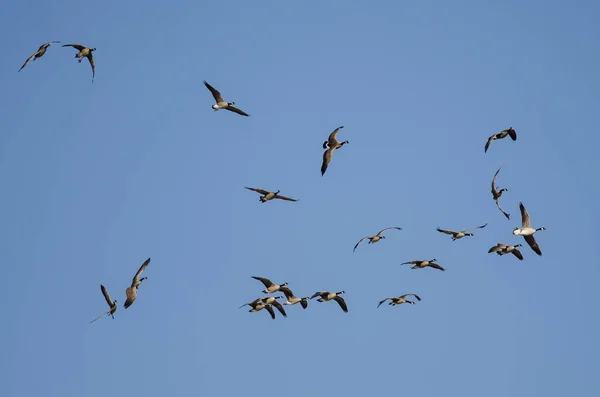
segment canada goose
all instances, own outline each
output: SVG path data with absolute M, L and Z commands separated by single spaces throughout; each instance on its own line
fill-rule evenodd
M 318 296 L 320 296 L 320 298 L 316 301 L 320 302 L 324 302 L 327 301 L 334 300 L 337 302 L 344 312 L 348 312 L 347 306 L 344 300 L 340 295 L 345 293 L 344 291 L 340 291 L 335 293 L 324 291 L 319 291 L 321 292 L 317 292 L 310 297 L 310 299 L 312 299 Z
M 113 301 L 105 287 L 101 284 L 101 290 L 104 297 L 110 308 L 109 310 L 90 322 L 91 323 L 106 315 L 111 315 L 114 321 L 114 313 L 116 312 L 117 308 L 117 300 Z
M 541 256 L 542 253 L 537 243 L 534 238 L 533 234 L 541 230 L 546 230 L 542 227 L 535 229 L 531 227 L 530 216 L 524 206 L 522 202 L 520 204 L 520 208 L 522 219 L 522 228 L 516 228 L 512 231 L 514 235 L 519 235 L 523 236 L 525 240 L 532 249 L 536 253 Z
M 277 192 L 271 192 L 263 189 L 257 188 L 244 187 L 247 189 L 260 193 L 259 201 L 263 203 L 273 199 L 279 199 L 296 202 L 300 200 L 296 199 L 295 199 L 280 195 L 279 194 L 280 190 L 277 190 Z
M 401 265 L 409 264 L 413 264 L 414 266 L 410 269 L 419 269 L 427 267 L 431 267 L 442 271 L 445 271 L 445 269 L 439 265 L 435 263 L 436 259 L 432 259 L 430 260 L 415 260 L 402 263 Z
M 262 282 L 266 289 L 261 292 L 266 293 L 273 293 L 279 291 L 281 287 L 285 287 L 289 284 L 286 282 L 280 285 L 272 283 L 269 279 L 255 276 L 250 276 L 253 278 L 257 280 Z
M 336 138 L 338 131 L 345 127 L 341 126 L 337 128 L 329 135 L 328 140 L 323 143 L 323 149 L 327 149 L 323 154 L 323 160 L 321 168 L 322 177 L 323 176 L 332 158 L 334 150 L 341 148 L 345 144 L 350 143 L 347 141 L 339 142 Z
M 520 260 L 523 260 L 523 257 L 521 253 L 517 248 L 522 246 L 522 244 L 518 244 L 513 246 L 512 245 L 508 245 L 506 246 L 502 249 L 495 252 L 499 255 L 505 255 L 511 253 L 515 256 Z
M 61 47 L 72 46 L 80 51 L 74 56 L 79 59 L 78 61 L 80 64 L 85 56 L 87 58 L 91 66 L 93 74 L 92 82 L 94 81 L 95 73 L 95 63 L 92 52 L 96 50 L 96 48 L 89 48 L 82 45 L 76 44 L 66 44 Z
M 60 41 L 51 41 L 43 44 L 39 47 L 37 51 L 26 60 L 19 70 L 19 72 L 32 60 L 34 61 L 39 58 L 40 58 L 45 54 L 48 47 L 53 43 L 60 43 Z
M 251 307 L 252 308 L 248 311 L 251 312 L 257 312 L 263 309 L 266 309 L 270 315 L 273 320 L 275 319 L 275 313 L 273 309 L 270 304 L 267 304 L 262 301 L 261 298 L 258 298 L 253 301 L 243 305 L 239 307 L 241 308 L 247 305 Z
M 421 298 L 415 294 L 409 294 L 411 293 L 396 297 L 390 297 L 380 301 L 377 307 L 381 306 L 385 301 L 390 300 L 389 305 L 399 305 L 405 303 L 411 304 L 411 305 L 416 303 L 413 301 L 409 301 L 405 299 L 408 296 L 413 296 L 419 301 L 421 301 Z
M 126 289 L 126 294 L 127 298 L 124 304 L 125 309 L 132 305 L 132 303 L 136 300 L 137 294 L 137 290 L 141 284 L 147 277 L 139 278 L 142 273 L 146 268 L 150 262 L 150 258 L 148 258 L 141 266 L 134 276 L 132 280 L 131 286 Z
M 489 253 L 497 252 L 503 250 L 507 247 L 509 247 L 505 244 L 499 243 L 489 249 L 488 252 Z
M 283 293 L 286 296 L 287 300 L 284 304 L 285 305 L 293 305 L 299 303 L 300 303 L 304 310 L 305 309 L 307 308 L 308 304 L 309 297 L 299 298 L 295 296 L 291 290 L 287 287 L 280 287 L 279 291 Z
M 495 185 L 495 182 L 498 174 L 500 170 L 500 167 L 496 172 L 492 181 L 491 186 L 491 192 L 499 210 L 504 214 L 507 219 L 510 219 L 510 214 L 509 214 L 502 210 L 502 209 L 498 201 L 504 191 L 508 191 L 508 189 L 504 188 L 498 190 Z
M 385 236 L 381 235 L 383 232 L 387 230 L 392 229 L 403 230 L 399 227 L 387 227 L 378 232 L 375 236 L 366 236 L 359 240 L 354 247 L 353 251 L 354 253 L 356 249 L 361 242 L 366 239 L 370 239 L 369 240 L 368 244 L 372 244 L 377 242 L 381 240 L 381 239 L 385 239 Z
M 485 146 L 485 148 L 484 152 L 488 152 L 487 151 L 490 145 L 493 140 L 502 139 L 509 135 L 513 141 L 516 141 L 517 137 L 516 132 L 511 126 L 509 129 L 504 130 L 489 137 L 489 138 Z
M 205 81 L 204 80 L 204 85 L 210 90 L 217 104 L 212 105 L 212 108 L 216 111 L 220 109 L 225 109 L 239 114 L 245 116 L 250 116 L 238 108 L 234 107 L 235 102 L 228 102 L 223 99 L 219 91 L 217 90 Z
M 484 225 L 472 228 L 457 232 L 456 231 L 446 230 L 439 228 L 435 229 L 439 232 L 447 234 L 452 236 L 452 241 L 462 238 L 466 236 L 473 236 L 473 234 L 471 233 L 466 233 L 469 231 L 478 229 L 483 228 L 487 226 L 487 223 Z

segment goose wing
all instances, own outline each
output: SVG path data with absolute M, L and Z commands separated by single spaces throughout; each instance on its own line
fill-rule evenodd
M 500 167 L 496 172 L 494 176 L 491 184 L 492 192 L 494 193 L 496 191 L 495 184 L 497 176 L 500 170 Z
M 443 271 L 445 271 L 445 269 L 439 265 L 435 263 L 430 263 L 425 266 L 427 266 Z
M 514 248 L 512 252 L 514 256 L 516 256 L 519 260 L 523 260 L 523 256 L 521 252 L 518 249 Z M 538 248 L 539 250 L 539 247 Z
M 272 192 L 270 192 L 266 190 L 258 188 L 245 187 L 246 189 L 254 191 L 264 195 L 266 195 Z
M 111 309 L 110 311 L 109 309 L 108 311 L 102 314 L 90 322 L 91 323 L 95 322 L 97 320 L 109 314 L 110 314 Z
M 285 317 L 287 317 L 287 315 L 282 305 L 276 300 L 271 304 Z
M 461 231 L 464 232 L 462 233 L 474 230 L 483 228 L 487 226 L 487 222 L 486 224 L 472 228 L 464 230 L 465 231 Z
M 510 214 L 505 212 L 501 207 L 497 198 L 495 201 L 499 210 L 503 213 L 506 218 L 510 220 Z
M 253 307 L 262 299 L 260 298 L 258 298 L 253 301 L 245 304 L 239 307 L 238 309 L 243 307 L 247 305 Z
M 221 102 L 225 102 L 224 101 L 219 91 L 217 90 L 208 83 L 205 81 L 204 80 L 204 85 L 210 90 L 214 98 L 217 103 Z
M 283 200 L 296 202 L 300 200 L 296 199 L 295 199 L 287 197 L 282 195 L 277 194 L 273 197 L 276 199 L 281 199 Z
M 364 240 L 369 238 L 369 236 L 367 236 L 362 238 L 356 243 L 356 245 L 354 247 L 353 251 L 354 253 L 356 249 L 360 243 Z
M 517 137 L 516 132 L 512 127 L 508 129 L 508 133 L 512 140 L 515 141 L 516 141 Z
M 330 146 L 323 154 L 323 160 L 321 168 L 322 177 L 323 176 L 328 167 L 328 165 L 330 162 L 332 158 L 334 150 L 335 150 L 333 146 Z
M 19 72 L 37 55 L 40 51 L 41 50 L 38 50 L 26 60 L 19 70 Z
M 274 284 L 269 280 L 269 279 L 261 277 L 253 276 L 252 277 L 252 278 L 262 282 L 265 287 L 268 288 Z
M 264 308 L 267 310 L 273 320 L 275 319 L 275 313 L 271 305 L 266 305 Z
M 525 208 L 522 202 L 521 202 L 519 206 L 520 208 L 522 219 L 522 228 L 530 228 L 531 226 L 530 220 L 530 216 L 528 212 Z
M 95 76 L 95 60 L 94 60 L 92 52 L 89 52 L 87 56 L 86 56 L 88 60 L 92 70 L 93 76 L 92 81 L 94 80 Z
M 337 144 L 337 140 L 336 136 L 339 130 L 345 127 L 341 126 L 337 128 L 329 135 L 328 140 L 328 142 L 331 147 L 335 147 Z
M 535 253 L 541 256 L 543 254 L 542 253 L 539 246 L 536 241 L 533 235 L 527 235 L 529 236 L 524 236 L 525 240 Z
M 493 140 L 495 139 L 496 135 L 497 134 L 493 134 L 493 135 L 489 137 L 487 142 L 486 143 L 485 147 L 484 152 L 487 152 L 488 149 Z
M 406 298 L 408 296 L 413 296 L 419 301 L 421 301 L 421 298 L 415 294 L 411 293 L 407 293 L 409 294 L 405 294 L 399 297 L 403 299 Z
M 289 299 L 295 297 L 293 293 L 290 288 L 283 286 L 285 287 L 280 287 L 279 291 L 283 293 L 289 301 Z
M 130 287 L 126 289 L 126 294 L 127 298 L 125 303 L 124 304 L 124 308 L 126 309 L 132 305 L 136 298 L 136 288 L 132 287 Z
M 348 312 L 347 306 L 345 300 L 340 296 L 335 296 L 333 299 L 337 302 L 344 312 Z
M 403 230 L 399 227 L 389 227 L 385 228 L 380 231 L 379 231 L 377 235 L 380 236 L 384 231 L 392 229 Z
M 229 105 L 224 109 L 226 109 L 228 110 L 244 116 L 248 116 L 250 115 L 246 113 L 240 109 L 231 105 Z
M 453 235 L 457 233 L 451 230 L 448 230 L 442 229 L 438 227 L 439 228 L 436 228 L 437 231 L 443 233 L 450 235 Z
M 77 44 L 64 44 L 66 45 L 62 45 L 62 47 L 70 46 L 75 48 L 79 50 L 80 51 L 81 51 L 86 48 L 85 46 Z
M 382 300 L 378 303 L 377 308 L 381 306 L 385 301 L 393 299 L 394 298 L 388 298 L 390 297 L 386 298 Z
M 403 265 L 408 264 L 412 264 L 414 265 L 419 264 L 424 261 L 418 260 L 412 260 L 414 261 L 410 261 L 406 262 L 400 264 Z
M 111 308 L 114 304 L 114 303 L 111 298 L 108 292 L 104 286 L 102 284 L 101 286 L 101 290 L 104 296 L 106 301 Z
M 488 253 L 490 253 L 502 250 L 508 246 L 499 242 L 498 244 L 494 246 L 489 249 Z
M 322 296 L 326 294 L 328 294 L 328 292 L 326 291 L 320 291 L 315 293 L 309 298 L 312 299 L 318 296 Z
M 149 257 L 140 267 L 136 273 L 132 281 L 132 285 L 137 281 L 135 280 L 139 280 L 139 278 L 142 273 L 146 268 L 149 264 L 151 259 Z
M 308 301 L 307 298 L 303 298 L 300 302 L 300 303 L 304 310 L 305 309 L 306 309 L 308 305 Z

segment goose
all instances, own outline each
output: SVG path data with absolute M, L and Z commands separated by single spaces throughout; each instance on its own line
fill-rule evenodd
M 489 253 L 491 253 L 501 251 L 505 249 L 508 245 L 500 243 L 497 244 L 489 249 L 488 252 Z
M 251 307 L 252 308 L 248 311 L 251 312 L 257 312 L 266 309 L 267 311 L 270 315 L 273 320 L 275 319 L 275 313 L 271 305 L 270 304 L 266 304 L 260 299 L 262 298 L 258 298 L 253 301 L 243 305 L 239 308 L 246 306 L 247 305 Z
M 487 223 L 484 225 L 460 231 L 445 230 L 438 227 L 436 230 L 439 232 L 447 234 L 452 236 L 453 241 L 457 240 L 466 236 L 473 236 L 473 234 L 471 233 L 466 233 L 469 231 L 483 228 L 487 226 Z
M 283 307 L 277 300 L 283 298 L 283 296 L 266 296 L 268 297 L 264 297 L 260 298 L 264 304 L 274 306 L 284 317 L 288 317 Z
M 78 61 L 80 64 L 85 56 L 88 60 L 92 69 L 93 75 L 92 82 L 94 81 L 95 73 L 95 63 L 92 52 L 96 50 L 96 48 L 89 48 L 82 45 L 76 44 L 66 44 L 61 47 L 72 46 L 80 51 L 74 56 L 79 59 Z
M 492 181 L 491 186 L 491 192 L 493 196 L 493 198 L 499 210 L 504 214 L 506 218 L 510 220 L 510 214 L 506 213 L 501 207 L 498 201 L 504 191 L 508 191 L 508 189 L 504 188 L 498 190 L 495 185 L 495 182 L 498 174 L 500 170 L 500 167 L 496 172 Z
M 279 196 L 280 189 L 275 192 L 271 192 L 263 189 L 257 188 L 245 187 L 246 189 L 254 191 L 259 193 L 262 195 L 258 198 L 260 202 L 265 203 L 270 200 L 275 199 L 279 199 L 283 200 L 296 202 L 300 200 L 296 199 L 295 199 L 280 195 Z
M 126 294 L 127 298 L 124 304 L 125 309 L 132 305 L 136 299 L 137 295 L 137 290 L 141 284 L 147 277 L 139 277 L 146 268 L 150 262 L 150 258 L 148 258 L 141 266 L 134 276 L 132 280 L 131 286 L 126 289 Z
M 113 301 L 105 287 L 101 284 L 101 290 L 104 297 L 110 308 L 109 310 L 90 322 L 91 323 L 106 315 L 110 315 L 114 321 L 114 314 L 117 310 L 117 300 Z
M 235 102 L 228 102 L 223 99 L 219 91 L 217 90 L 204 80 L 204 85 L 210 90 L 217 104 L 212 105 L 212 108 L 216 111 L 221 109 L 225 109 L 236 113 L 245 116 L 250 116 L 238 108 L 234 107 Z
M 433 263 L 437 260 L 436 259 L 433 259 L 429 260 L 415 260 L 402 263 L 401 265 L 410 264 L 415 265 L 410 269 L 419 269 L 427 267 L 431 267 L 442 271 L 445 271 L 445 269 L 436 263 Z
M 316 301 L 323 302 L 333 300 L 337 302 L 344 312 L 348 312 L 347 306 L 345 301 L 340 295 L 345 293 L 345 291 L 341 291 L 333 293 L 326 291 L 317 292 L 310 297 L 310 300 L 320 295 L 320 298 Z
M 519 235 L 523 236 L 525 240 L 535 253 L 541 256 L 542 253 L 537 243 L 534 238 L 533 234 L 537 232 L 537 231 L 546 230 L 545 227 L 542 227 L 535 229 L 531 227 L 530 218 L 529 214 L 525 208 L 522 202 L 520 204 L 520 208 L 522 219 L 522 228 L 516 228 L 512 231 L 514 235 Z
M 413 301 L 409 301 L 405 299 L 408 296 L 413 296 L 419 301 L 421 301 L 421 298 L 415 294 L 409 294 L 411 293 L 396 297 L 392 297 L 386 298 L 380 301 L 377 307 L 378 309 L 385 301 L 390 300 L 389 305 L 396 306 L 394 305 L 399 305 L 405 303 L 411 304 L 412 305 L 416 303 Z
M 46 52 L 48 47 L 53 43 L 60 43 L 60 41 L 51 41 L 43 44 L 39 47 L 37 51 L 26 60 L 19 70 L 19 73 L 30 61 L 34 61 L 37 59 L 42 57 Z
M 323 143 L 323 149 L 327 149 L 323 154 L 323 160 L 321 168 L 322 177 L 323 176 L 328 167 L 333 155 L 333 152 L 337 149 L 341 148 L 345 144 L 350 143 L 347 141 L 339 142 L 336 137 L 337 133 L 341 129 L 345 127 L 341 126 L 337 128 L 329 135 L 328 140 Z
M 392 229 L 403 230 L 399 227 L 387 227 L 378 232 L 375 236 L 366 236 L 359 240 L 354 247 L 353 251 L 354 253 L 356 249 L 361 242 L 366 239 L 370 239 L 369 240 L 368 244 L 372 244 L 377 242 L 381 240 L 381 239 L 385 239 L 385 236 L 382 235 L 383 232 L 387 230 Z
M 287 287 L 280 287 L 279 291 L 283 293 L 284 293 L 285 296 L 287 300 L 284 304 L 285 305 L 293 305 L 299 303 L 300 303 L 304 310 L 305 309 L 307 308 L 308 304 L 309 297 L 299 298 L 295 296 L 291 290 Z
M 524 260 L 522 254 L 517 248 L 522 246 L 522 244 L 518 244 L 513 246 L 509 245 L 505 246 L 502 250 L 498 250 L 497 253 L 499 255 L 505 255 L 511 253 L 520 260 Z
M 502 139 L 509 135 L 513 141 L 516 141 L 517 137 L 516 132 L 511 126 L 509 129 L 504 130 L 489 137 L 489 138 L 485 146 L 485 148 L 484 152 L 488 152 L 487 151 L 490 145 L 493 140 Z
M 283 287 L 287 286 L 289 284 L 286 282 L 280 285 L 276 284 L 275 284 L 270 280 L 266 278 L 254 276 L 250 276 L 253 278 L 259 281 L 261 281 L 266 288 L 261 292 L 266 293 L 273 293 L 278 291 Z

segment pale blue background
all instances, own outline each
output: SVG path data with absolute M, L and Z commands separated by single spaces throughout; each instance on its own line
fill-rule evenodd
M 4 3 L 0 13 L 0 33 L 4 40 L 0 60 L 1 300 L 0 395 L 5 396 L 421 396 L 600 396 L 597 231 L 600 61 L 598 48 L 600 4 L 592 1 L 324 1 L 144 2 L 23 1 Z M 299 297 L 322 289 L 345 290 L 350 313 L 344 314 L 334 302 L 289 307 L 288 317 L 271 320 L 265 312 L 253 314 L 236 307 L 260 295 L 263 287 L 252 274 L 288 282 Z M 534 225 L 548 228 L 536 236 L 544 255 L 538 258 L 526 245 L 523 261 L 486 253 L 495 242 L 524 242 L 510 232 L 520 224 L 518 201 L 527 206 Z M 49 39 L 96 47 L 96 80 L 92 85 L 89 64 L 76 62 L 73 48 L 50 47 L 43 58 L 16 72 L 26 58 Z M 320 173 L 323 140 L 338 125 L 346 126 L 338 136 L 351 143 L 337 152 L 324 178 Z M 226 111 L 213 112 L 211 93 L 202 86 L 204 78 L 252 116 L 248 119 Z M 153 258 L 134 306 L 124 311 L 125 288 L 145 258 Z M 301 199 L 297 204 L 279 201 L 263 204 L 243 186 L 264 187 Z M 415 291 L 424 299 L 418 305 L 375 308 L 381 298 Z M 510 188 L 500 201 L 512 217 L 508 222 L 496 208 L 489 191 L 491 177 L 502 166 L 497 185 Z M 87 323 L 108 308 L 98 286 L 102 283 L 119 302 L 116 318 Z M 360 237 L 393 225 L 404 229 L 388 232 L 386 241 L 351 250 Z M 489 222 L 471 238 L 453 242 L 435 227 L 462 229 Z M 447 272 L 398 266 L 403 261 L 436 257 Z M 495 141 L 486 155 L 483 150 L 487 137 L 513 125 L 519 140 Z

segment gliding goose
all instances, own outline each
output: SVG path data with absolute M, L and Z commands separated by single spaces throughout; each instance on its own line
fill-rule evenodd
M 273 320 L 275 319 L 275 313 L 273 309 L 270 304 L 267 304 L 263 302 L 261 298 L 258 298 L 253 301 L 243 305 L 239 307 L 241 308 L 247 305 L 251 307 L 252 308 L 248 311 L 251 312 L 256 312 L 260 311 L 264 309 L 268 312 Z
M 489 137 L 489 138 L 485 146 L 485 148 L 484 152 L 488 152 L 487 151 L 492 141 L 505 138 L 506 136 L 510 136 L 513 141 L 516 141 L 517 137 L 516 132 L 511 126 L 509 129 L 504 130 Z
M 51 41 L 43 44 L 39 47 L 37 51 L 26 60 L 19 70 L 19 73 L 31 60 L 35 61 L 37 59 L 42 57 L 46 52 L 48 47 L 53 43 L 60 43 L 60 41 Z
M 498 209 L 504 214 L 507 219 L 510 219 L 510 214 L 509 214 L 502 210 L 502 209 L 498 201 L 504 191 L 508 191 L 508 189 L 504 188 L 498 190 L 495 185 L 495 182 L 498 174 L 500 170 L 500 167 L 496 172 L 492 181 L 491 187 L 491 191 L 494 200 L 497 205 Z
M 460 231 L 445 230 L 438 227 L 436 230 L 439 232 L 447 234 L 452 236 L 453 241 L 457 240 L 466 236 L 473 236 L 473 234 L 471 233 L 466 233 L 470 231 L 478 229 L 483 228 L 487 226 L 487 223 L 484 225 Z
M 126 294 L 127 298 L 124 304 L 125 309 L 132 305 L 136 299 L 137 295 L 137 290 L 141 284 L 147 277 L 139 277 L 146 268 L 150 262 L 150 258 L 148 258 L 140 267 L 136 273 L 132 280 L 131 286 L 126 289 Z
M 436 259 L 433 259 L 429 260 L 415 260 L 402 263 L 400 264 L 403 265 L 407 264 L 411 264 L 415 265 L 410 268 L 412 269 L 419 269 L 427 267 L 431 267 L 442 271 L 445 271 L 445 269 L 436 263 L 433 263 L 437 260 Z
M 381 240 L 381 239 L 385 239 L 385 236 L 382 235 L 383 232 L 387 230 L 392 229 L 403 230 L 399 227 L 387 227 L 378 232 L 375 236 L 366 236 L 359 240 L 354 247 L 353 252 L 355 251 L 358 246 L 363 240 L 368 239 L 370 239 L 369 240 L 368 244 L 372 244 L 377 242 Z
M 531 227 L 530 216 L 524 206 L 522 202 L 520 204 L 520 208 L 522 219 L 522 228 L 516 228 L 512 231 L 514 235 L 519 235 L 523 236 L 525 240 L 535 253 L 541 256 L 542 253 L 537 243 L 534 238 L 533 234 L 541 230 L 546 230 L 542 227 L 535 229 Z
M 105 287 L 101 284 L 101 290 L 104 297 L 110 308 L 109 310 L 90 322 L 91 323 L 106 315 L 110 315 L 113 319 L 114 321 L 114 313 L 116 312 L 117 308 L 117 300 L 113 301 Z
M 79 50 L 79 51 L 75 56 L 80 64 L 85 56 L 88 59 L 93 73 L 92 82 L 94 81 L 95 73 L 95 63 L 92 52 L 96 50 L 96 48 L 89 48 L 82 45 L 76 44 L 66 44 L 61 47 L 71 46 Z
M 286 305 L 293 305 L 299 303 L 300 303 L 303 308 L 303 309 L 307 309 L 309 297 L 300 298 L 296 297 L 291 290 L 287 287 L 280 287 L 279 291 L 283 293 L 286 297 L 287 301 L 283 304 Z
M 277 192 L 271 192 L 263 189 L 257 188 L 245 187 L 246 189 L 254 191 L 261 194 L 260 198 L 259 196 L 259 201 L 263 203 L 273 199 L 279 199 L 283 200 L 296 202 L 300 200 L 296 199 L 295 199 L 280 195 L 279 194 L 280 190 L 277 190 Z
M 228 102 L 223 99 L 219 91 L 217 90 L 204 80 L 204 85 L 210 90 L 217 104 L 212 105 L 212 108 L 216 111 L 220 109 L 225 109 L 236 113 L 245 116 L 249 116 L 248 114 L 238 108 L 234 107 L 235 102 Z
M 324 291 L 319 291 L 321 292 L 317 292 L 309 299 L 312 299 L 318 296 L 320 296 L 320 298 L 316 301 L 320 302 L 324 302 L 327 301 L 334 300 L 337 302 L 344 312 L 348 312 L 347 306 L 344 299 L 340 296 L 338 296 L 345 293 L 344 291 L 340 291 L 335 293 Z
M 270 280 L 266 278 L 254 276 L 251 277 L 255 279 L 256 280 L 261 281 L 266 288 L 266 289 L 261 292 L 266 293 L 273 293 L 278 291 L 283 287 L 287 286 L 289 284 L 286 282 L 280 285 L 274 283 Z
M 345 144 L 350 143 L 347 141 L 339 142 L 336 137 L 337 133 L 341 129 L 345 127 L 341 126 L 337 128 L 329 135 L 328 140 L 323 143 L 323 149 L 327 149 L 323 154 L 323 160 L 321 168 L 322 177 L 324 175 L 332 158 L 334 151 L 340 148 Z
M 421 298 L 415 294 L 409 294 L 411 293 L 396 297 L 392 297 L 386 298 L 379 302 L 378 306 L 377 307 L 381 306 L 385 301 L 390 300 L 389 305 L 396 306 L 394 305 L 399 305 L 405 303 L 411 304 L 411 305 L 416 303 L 413 301 L 409 301 L 405 299 L 408 296 L 413 296 L 419 301 L 421 301 Z

